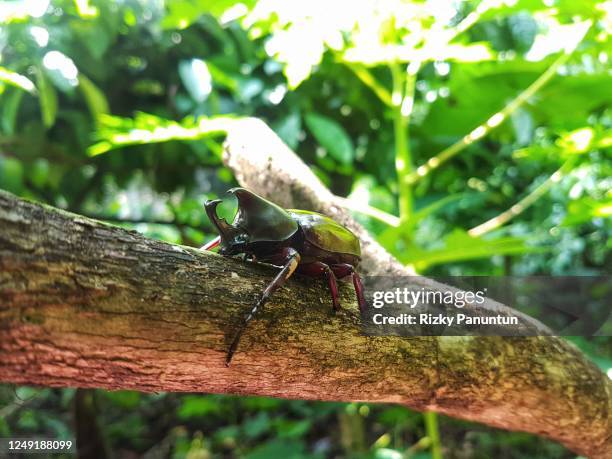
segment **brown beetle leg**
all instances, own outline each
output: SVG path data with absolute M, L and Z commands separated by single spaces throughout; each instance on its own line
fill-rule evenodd
M 332 270 L 338 278 L 342 278 L 350 276 L 354 287 L 358 302 L 359 308 L 361 313 L 364 313 L 367 307 L 367 304 L 365 300 L 364 293 L 363 285 L 361 281 L 360 277 L 352 265 L 348 264 L 336 264 L 331 266 Z
M 365 299 L 363 285 L 359 275 L 357 272 L 353 271 L 352 275 L 352 279 L 355 291 L 358 301 L 360 311 L 362 314 L 365 313 L 367 306 L 366 300 Z
M 333 310 L 336 311 L 340 310 L 338 287 L 336 275 L 328 265 L 322 262 L 314 262 L 299 266 L 298 271 L 308 276 L 315 277 L 326 277 L 332 297 L 332 302 Z
M 338 291 L 338 287 L 336 277 L 334 273 L 329 266 L 325 265 L 325 277 L 327 278 L 332 298 L 332 303 L 334 311 L 340 310 L 340 307 L 338 298 L 339 294 Z
M 253 318 L 258 311 L 267 301 L 274 292 L 286 282 L 295 271 L 300 261 L 300 256 L 298 252 L 291 248 L 284 248 L 283 254 L 286 261 L 283 267 L 271 283 L 267 286 L 259 300 L 257 301 L 243 321 L 234 338 L 229 348 L 226 358 L 226 365 L 228 367 L 239 343 L 241 337 L 248 324 Z

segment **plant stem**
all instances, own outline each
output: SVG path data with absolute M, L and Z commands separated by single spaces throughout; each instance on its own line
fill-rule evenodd
M 475 9 L 475 10 L 471 12 L 460 22 L 452 28 L 452 35 L 449 36 L 448 41 L 452 41 L 456 37 L 470 28 L 477 22 L 478 22 L 481 16 L 490 9 L 495 6 L 497 2 L 494 0 L 483 0 Z
M 554 185 L 560 181 L 564 174 L 570 171 L 576 160 L 576 155 L 566 161 L 563 165 L 548 178 L 530 193 L 507 210 L 468 231 L 470 236 L 477 237 L 485 234 L 503 225 L 513 218 L 525 211 L 529 207 L 546 194 Z
M 349 455 L 366 451 L 365 431 L 365 426 L 363 418 L 356 408 L 356 404 L 353 403 L 347 406 L 345 410 L 339 412 L 338 417 L 340 432 L 340 441 L 345 451 Z
M 413 172 L 412 160 L 409 142 L 409 120 L 414 102 L 414 89 L 418 65 L 409 64 L 406 74 L 402 72 L 398 63 L 393 63 L 390 67 L 392 76 L 393 88 L 392 94 L 395 149 L 395 163 L 398 180 L 400 222 L 407 222 L 412 214 L 413 207 L 412 184 L 407 183 L 406 177 Z
M 424 415 L 425 424 L 427 435 L 431 441 L 431 459 L 442 459 L 442 454 L 440 437 L 439 432 L 437 414 L 434 412 L 425 412 Z
M 386 88 L 378 82 L 372 73 L 362 64 L 347 64 L 348 68 L 352 70 L 359 79 L 374 92 L 381 101 L 387 106 L 392 107 L 392 96 Z
M 335 196 L 335 198 L 340 205 L 345 208 L 376 219 L 393 227 L 398 227 L 400 224 L 400 219 L 394 215 L 393 215 L 375 207 L 369 205 L 365 202 L 358 201 L 355 199 L 350 199 L 339 196 Z

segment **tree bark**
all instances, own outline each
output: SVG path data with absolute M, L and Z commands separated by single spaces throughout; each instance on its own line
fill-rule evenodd
M 419 410 L 430 410 L 507 429 L 527 431 L 555 439 L 578 453 L 594 457 L 611 457 L 610 433 L 611 381 L 573 346 L 556 337 L 509 338 L 363 337 L 353 293 L 349 286 L 341 286 L 342 312 L 334 317 L 325 285 L 321 282 L 297 277 L 280 289 L 245 333 L 230 368 L 224 366 L 225 351 L 241 318 L 273 276 L 277 269 L 144 238 L 139 234 L 18 198 L 0 191 L 0 381 L 62 387 L 253 394 L 288 398 L 401 403 Z M 369 272 L 386 273 L 389 259 L 383 253 L 380 264 L 373 255 L 365 261 Z

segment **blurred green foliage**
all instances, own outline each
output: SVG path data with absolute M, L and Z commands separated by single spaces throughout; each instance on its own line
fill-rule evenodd
M 610 259 L 612 79 L 610 75 L 612 11 L 601 1 L 532 0 L 335 2 L 128 0 L 117 2 L 79 0 L 0 1 L 0 188 L 80 213 L 136 229 L 149 236 L 196 247 L 213 234 L 201 206 L 204 200 L 222 193 L 236 182 L 219 158 L 225 123 L 237 117 L 256 116 L 265 120 L 335 193 L 348 197 L 359 219 L 393 255 L 428 275 L 528 274 L 608 274 Z M 432 432 L 426 432 L 422 416 L 399 407 L 318 403 L 235 397 L 96 392 L 98 415 L 114 451 L 155 451 L 175 457 L 430 457 Z M 445 418 L 441 420 L 442 448 L 452 457 L 568 457 L 563 448 L 528 435 L 505 433 Z M 72 390 L 4 389 L 0 435 L 44 432 L 63 437 L 69 433 Z M 611 367 L 609 341 L 575 340 L 605 371 Z

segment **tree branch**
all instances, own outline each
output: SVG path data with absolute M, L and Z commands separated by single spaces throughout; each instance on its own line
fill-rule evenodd
M 19 384 L 155 391 L 187 391 L 265 395 L 289 398 L 400 403 L 419 410 L 431 410 L 508 429 L 528 431 L 553 438 L 581 454 L 604 458 L 612 452 L 609 436 L 610 381 L 574 347 L 555 337 L 509 338 L 363 337 L 351 287 L 341 286 L 343 312 L 334 317 L 324 283 L 297 277 L 279 290 L 245 334 L 231 367 L 223 366 L 227 345 L 244 313 L 277 271 L 273 268 L 144 238 L 139 234 L 20 199 L 0 191 L 0 380 Z M 274 196 L 302 207 L 334 207 L 333 202 L 324 202 L 329 193 L 308 175 L 302 174 L 303 182 L 282 182 L 302 167 L 289 154 L 285 159 L 291 173 L 283 176 L 282 164 L 263 162 L 279 172 L 282 178 L 267 181 Z M 378 262 L 374 256 L 379 249 L 371 239 L 365 250 L 368 272 L 399 273 L 402 266 L 382 251 Z M 260 130 L 257 148 L 272 154 L 276 139 L 263 124 L 248 122 Z M 242 135 L 233 132 L 228 139 L 230 152 L 248 132 L 241 128 Z M 342 208 L 336 205 L 334 214 L 361 231 Z M 239 162 L 240 155 L 234 149 L 233 160 Z M 502 307 L 490 302 L 487 307 Z

